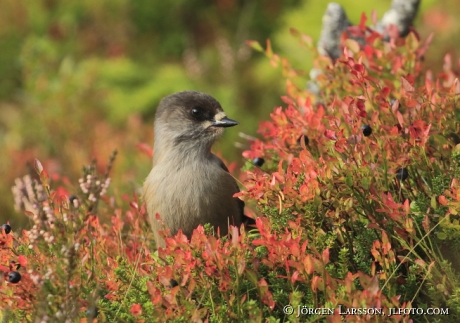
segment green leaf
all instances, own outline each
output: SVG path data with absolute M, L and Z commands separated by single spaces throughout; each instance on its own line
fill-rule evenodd
M 260 43 L 254 40 L 247 40 L 246 42 L 246 46 L 247 45 L 253 49 L 257 51 L 262 52 L 264 51 L 263 47 L 259 44 Z
M 412 201 L 410 204 L 410 211 L 413 213 L 417 212 L 421 212 L 420 206 L 419 205 L 416 201 Z
M 353 178 L 351 174 L 347 174 L 346 178 L 346 182 L 347 186 L 351 188 L 352 186 L 353 188 Z
M 436 234 L 438 239 L 441 240 L 446 240 L 447 238 L 447 236 L 445 232 L 439 232 Z
M 352 39 L 346 39 L 345 43 L 348 48 L 354 53 L 358 53 L 360 50 L 360 46 L 358 42 Z
M 434 194 L 431 198 L 431 206 L 434 210 L 435 209 L 437 208 L 437 204 L 436 197 Z

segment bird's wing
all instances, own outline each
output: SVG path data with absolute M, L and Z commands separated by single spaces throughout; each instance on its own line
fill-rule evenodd
M 255 225 L 255 220 L 249 217 L 244 214 L 244 210 L 245 202 L 240 199 L 236 197 L 234 198 L 237 200 L 238 206 L 240 213 L 241 218 L 241 222 L 245 224 L 245 226 L 250 225 Z M 215 157 L 219 162 L 220 167 L 228 173 L 230 174 L 230 173 L 227 167 L 221 159 L 214 155 Z M 236 192 L 240 192 L 240 190 L 235 180 L 235 184 Z

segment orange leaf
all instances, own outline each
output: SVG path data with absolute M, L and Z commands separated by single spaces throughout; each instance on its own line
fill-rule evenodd
M 306 255 L 303 261 L 304 268 L 307 274 L 312 274 L 314 271 L 314 267 L 312 257 L 311 255 Z
M 438 201 L 441 205 L 445 206 L 448 205 L 448 201 L 445 196 L 442 195 L 438 197 Z
M 133 304 L 130 309 L 130 313 L 134 315 L 134 316 L 138 316 L 142 314 L 142 308 L 140 304 Z
M 324 264 L 327 264 L 329 261 L 329 248 L 326 248 L 322 253 L 322 260 Z

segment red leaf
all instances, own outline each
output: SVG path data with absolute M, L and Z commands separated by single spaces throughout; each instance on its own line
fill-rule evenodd
M 341 138 L 341 139 L 336 141 L 334 145 L 334 149 L 339 152 L 342 153 L 345 151 L 344 147 L 347 143 L 349 141 L 345 138 Z
M 398 111 L 396 111 L 396 116 L 398 121 L 401 127 L 402 126 L 404 125 L 404 120 L 402 114 Z
M 274 302 L 272 293 L 269 291 L 267 281 L 263 278 L 259 280 L 258 285 L 261 295 L 262 301 L 267 305 L 268 305 L 272 311 L 275 305 L 275 302 Z
M 325 130 L 324 135 L 325 136 L 329 139 L 333 140 L 337 140 L 336 134 L 335 131 L 331 130 Z
M 296 270 L 292 275 L 290 281 L 291 279 L 291 283 L 295 283 L 297 281 L 299 274 L 300 273 Z
M 355 64 L 353 67 L 354 70 L 362 74 L 364 71 L 364 66 L 361 64 Z
M 120 232 L 123 227 L 124 224 L 119 217 L 113 216 L 112 215 L 111 219 L 113 230 L 118 233 L 119 232 Z
M 23 255 L 19 255 L 18 257 L 18 261 L 22 268 L 23 267 L 27 267 L 27 258 Z
M 286 104 L 294 106 L 295 104 L 294 99 L 293 101 L 290 97 L 286 96 L 281 96 L 281 98 Z
M 427 38 L 425 42 L 421 48 L 419 49 L 417 54 L 418 58 L 421 58 L 425 53 L 429 47 L 430 44 L 433 38 L 434 34 L 435 33 L 431 33 Z
M 393 135 L 398 135 L 401 131 L 402 129 L 400 125 L 398 124 L 394 126 L 393 126 L 390 131 L 390 134 Z
M 138 316 L 142 314 L 142 308 L 140 304 L 133 304 L 130 309 L 130 313 L 135 316 Z
M 399 105 L 399 100 L 395 100 L 392 105 L 391 108 L 393 113 L 396 113 L 397 109 L 398 111 Z
M 139 150 L 149 156 L 149 157 L 153 157 L 153 148 L 149 145 L 145 143 L 140 143 L 136 144 L 136 146 Z
M 401 78 L 401 82 L 403 89 L 407 92 L 412 92 L 414 91 L 414 87 L 411 84 L 406 78 L 402 77 Z
M 366 25 L 367 17 L 365 13 L 363 12 L 361 16 L 361 19 L 359 24 L 359 28 L 364 32 L 366 29 Z
M 413 99 L 410 99 L 406 101 L 405 104 L 407 107 L 412 108 L 417 106 L 418 104 L 418 102 L 417 101 Z
M 311 287 L 314 293 L 315 292 L 316 292 L 318 288 L 320 281 L 321 278 L 318 276 L 314 276 L 311 282 Z
M 152 282 L 148 281 L 147 281 L 146 285 L 150 296 L 151 301 L 154 305 L 158 305 L 162 303 L 162 299 L 161 292 L 158 288 L 156 288 Z
M 384 87 L 380 92 L 380 94 L 382 97 L 383 98 L 387 98 L 389 94 L 391 91 L 392 90 L 388 87 Z

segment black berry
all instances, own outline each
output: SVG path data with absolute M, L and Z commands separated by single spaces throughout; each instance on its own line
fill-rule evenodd
M 172 279 L 170 281 L 170 287 L 172 288 L 178 286 L 178 282 L 176 280 Z
M 408 170 L 405 168 L 401 168 L 397 170 L 396 174 L 396 178 L 400 180 L 401 181 L 403 181 L 408 178 L 409 174 L 408 175 Z
M 11 226 L 8 224 L 4 224 L 0 227 L 6 232 L 4 233 L 9 234 L 11 231 Z
M 93 307 L 89 308 L 86 312 L 86 314 L 88 318 L 96 318 L 98 315 L 99 314 L 98 309 L 97 307 Z
M 257 157 L 252 160 L 254 161 L 252 161 L 255 166 L 261 167 L 264 163 L 264 159 L 260 157 Z
M 8 274 L 8 282 L 16 284 L 17 283 L 21 280 L 21 275 L 20 273 L 16 271 L 13 271 Z
M 301 135 L 297 140 L 297 141 L 300 146 L 303 139 L 305 145 L 306 147 L 309 143 L 309 138 L 305 135 Z
M 371 135 L 372 133 L 372 128 L 368 125 L 363 125 L 361 128 L 364 136 L 366 136 L 366 137 Z

